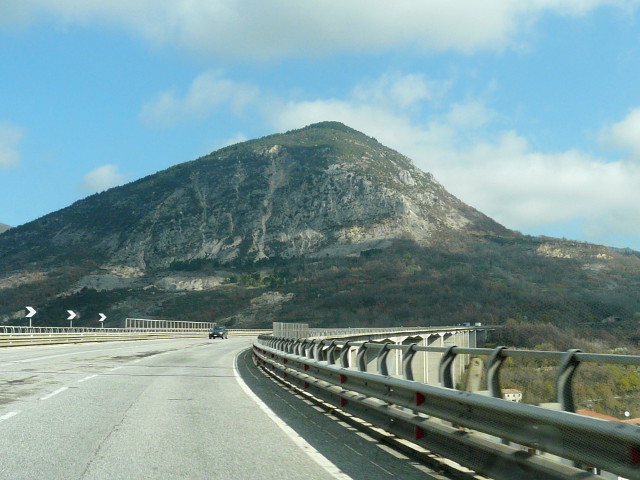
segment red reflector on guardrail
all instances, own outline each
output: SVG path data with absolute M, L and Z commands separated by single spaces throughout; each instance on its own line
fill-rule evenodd
M 347 400 L 346 399 L 341 397 L 340 400 L 340 406 L 343 407 L 347 404 Z
M 341 384 L 346 382 L 347 379 L 346 375 L 341 374 L 340 377 L 340 382 Z
M 306 363 L 304 366 L 304 371 L 306 371 L 310 368 L 309 367 Z
M 418 406 L 423 404 L 426 399 L 424 395 L 419 392 L 416 392 L 416 405 Z
M 640 447 L 636 446 L 632 446 L 629 448 L 629 452 L 630 462 L 632 465 L 636 465 L 640 464 Z
M 309 388 L 310 384 L 309 383 L 305 381 L 304 384 L 304 388 L 305 390 Z
M 424 433 L 423 429 L 417 426 L 415 428 L 415 440 L 419 440 L 423 438 L 424 434 Z

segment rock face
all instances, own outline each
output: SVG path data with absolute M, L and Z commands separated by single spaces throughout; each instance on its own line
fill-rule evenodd
M 0 234 L 12 228 L 11 226 L 1 223 L 0 224 Z
M 290 132 L 230 146 L 197 160 L 179 165 L 127 185 L 92 196 L 65 209 L 13 230 L 0 238 L 0 263 L 17 265 L 30 261 L 57 263 L 62 259 L 126 267 L 145 271 L 210 261 L 226 264 L 303 256 L 346 255 L 374 247 L 392 238 L 411 238 L 426 246 L 440 241 L 452 232 L 504 235 L 509 231 L 450 194 L 428 174 L 417 169 L 408 158 L 379 144 L 376 140 L 338 123 L 326 122 Z

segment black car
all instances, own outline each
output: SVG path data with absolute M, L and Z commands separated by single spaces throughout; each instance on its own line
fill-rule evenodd
M 217 337 L 224 339 L 228 339 L 228 331 L 226 327 L 221 325 L 220 326 L 216 325 L 209 332 L 209 339 L 213 339 Z

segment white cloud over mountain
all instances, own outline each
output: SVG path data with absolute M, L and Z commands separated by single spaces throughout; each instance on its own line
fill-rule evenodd
M 155 98 L 144 105 L 140 113 L 140 117 L 143 122 L 150 125 L 169 126 L 194 119 L 200 120 L 206 117 L 221 107 L 228 108 L 234 113 L 240 113 L 249 103 L 255 103 L 258 93 L 258 88 L 246 83 L 236 82 L 226 78 L 219 72 L 205 72 L 194 79 L 185 93 L 181 95 L 175 91 L 167 91 L 159 93 Z
M 600 135 L 600 141 L 605 147 L 624 152 L 630 156 L 634 160 L 640 161 L 640 107 L 631 110 L 627 116 L 620 121 L 606 127 L 601 130 Z
M 0 122 L 0 168 L 7 168 L 17 166 L 20 162 L 21 156 L 18 147 L 24 135 L 24 133 L 22 129 L 7 123 Z
M 126 176 L 123 174 L 118 172 L 118 168 L 116 165 L 108 164 L 97 168 L 85 175 L 81 186 L 83 190 L 93 193 L 100 192 L 119 185 L 125 180 Z

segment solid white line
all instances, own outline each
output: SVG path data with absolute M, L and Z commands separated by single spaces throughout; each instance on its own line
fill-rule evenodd
M 46 400 L 68 389 L 68 387 L 62 387 L 57 390 L 51 393 L 40 398 L 40 400 Z
M 238 357 L 242 352 L 241 352 L 234 357 L 234 372 L 236 379 L 243 390 L 267 415 L 279 427 L 285 432 L 285 434 L 313 460 L 328 473 L 335 478 L 341 480 L 352 480 L 352 477 L 346 474 L 311 445 L 302 437 L 283 421 L 258 397 L 257 397 L 240 376 L 237 365 Z
M 21 411 L 12 411 L 0 416 L 0 421 L 3 421 L 13 417 L 14 416 L 18 415 L 20 412 Z
M 97 377 L 99 375 L 95 374 L 93 375 L 91 375 L 79 380 L 78 379 L 78 383 L 81 383 L 93 378 Z

